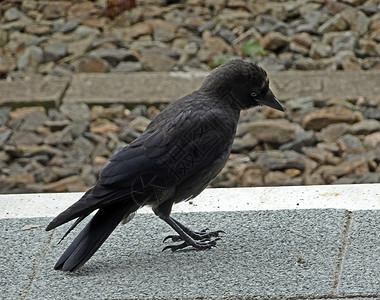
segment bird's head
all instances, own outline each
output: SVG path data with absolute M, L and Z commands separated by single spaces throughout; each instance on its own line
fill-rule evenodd
M 256 106 L 263 105 L 282 111 L 285 111 L 269 87 L 269 80 L 265 71 L 260 67 L 252 63 L 237 59 L 227 62 L 214 70 L 205 81 L 202 87 L 204 89 L 215 89 L 224 94 L 228 95 L 237 105 L 238 109 L 245 109 Z

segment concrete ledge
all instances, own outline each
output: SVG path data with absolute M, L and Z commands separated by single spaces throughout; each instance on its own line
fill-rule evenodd
M 127 74 L 97 74 L 83 73 L 73 75 L 71 79 L 47 78 L 33 78 L 29 80 L 9 82 L 5 80 L 0 80 L 0 105 L 22 105 L 41 104 L 47 106 L 59 106 L 62 102 L 84 102 L 90 104 L 101 104 L 124 103 L 131 106 L 141 103 L 148 104 L 155 104 L 171 102 L 197 89 L 200 85 L 207 73 L 194 73 L 172 72 L 168 73 L 152 72 L 138 72 Z M 322 71 L 297 71 L 269 72 L 272 89 L 281 101 L 308 96 L 318 101 L 332 98 L 354 100 L 361 96 L 368 98 L 375 101 L 380 101 L 380 87 L 377 82 L 380 75 L 380 70 L 362 72 Z
M 42 105 L 48 107 L 56 107 L 60 105 L 63 96 L 69 84 L 69 78 L 49 78 L 47 77 L 43 78 L 37 77 L 26 80 L 18 80 L 9 82 L 5 80 L 0 80 L 0 105 L 5 106 L 18 107 L 21 105 Z
M 73 275 L 52 270 L 55 262 L 81 228 L 77 229 L 60 244 L 56 245 L 68 225 L 48 233 L 43 230 L 51 217 L 76 200 L 81 194 L 0 195 L 1 216 L 0 273 L 1 299 L 48 299 L 53 295 L 57 299 L 372 299 L 380 297 L 379 233 L 380 229 L 380 184 L 363 185 L 280 187 L 225 189 L 208 189 L 191 203 L 184 203 L 177 206 L 174 216 L 195 229 L 209 228 L 225 230 L 227 234 L 218 242 L 218 247 L 209 251 L 197 251 L 161 252 L 163 238 L 172 232 L 168 226 L 151 213 L 139 214 L 126 226 L 119 226 L 89 262 Z

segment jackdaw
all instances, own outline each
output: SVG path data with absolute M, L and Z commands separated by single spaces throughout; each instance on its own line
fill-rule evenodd
M 269 82 L 266 72 L 255 64 L 241 60 L 232 60 L 213 70 L 199 89 L 172 103 L 159 114 L 139 137 L 112 157 L 101 173 L 96 185 L 89 190 L 75 203 L 53 219 L 46 229 L 48 231 L 73 219 L 77 219 L 62 239 L 87 216 L 97 209 L 96 213 L 63 254 L 55 265 L 55 270 L 74 271 L 87 262 L 108 237 L 119 223 L 129 221 L 141 206 L 150 205 L 155 214 L 172 227 L 179 235 L 172 235 L 166 238 L 181 243 L 164 247 L 173 251 L 191 246 L 197 249 L 209 249 L 215 246 L 221 231 L 192 231 L 170 216 L 173 204 L 194 198 L 204 190 L 223 168 L 230 154 L 241 110 L 263 105 L 282 111 L 283 108 L 269 88 Z

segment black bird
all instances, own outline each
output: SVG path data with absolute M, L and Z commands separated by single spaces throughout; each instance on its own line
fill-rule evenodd
M 173 251 L 190 246 L 199 249 L 209 249 L 216 245 L 220 231 L 210 232 L 206 230 L 195 232 L 186 227 L 170 216 L 173 204 L 193 198 L 202 192 L 223 168 L 229 156 L 241 110 L 261 105 L 265 105 L 281 111 L 284 110 L 269 88 L 269 82 L 266 72 L 256 65 L 242 60 L 232 60 L 215 69 L 205 80 L 200 89 L 174 102 L 161 112 L 138 138 L 112 157 L 101 173 L 100 177 L 94 187 L 87 191 L 83 197 L 56 217 L 47 227 L 47 231 L 57 227 L 73 219 L 77 219 L 62 239 L 80 222 L 96 209 L 96 213 L 63 254 L 55 265 L 55 270 L 75 271 L 85 263 L 99 248 L 119 223 L 129 221 L 141 206 L 150 205 L 156 215 L 172 227 L 178 234 L 167 237 L 173 241 L 182 243 L 164 247 Z

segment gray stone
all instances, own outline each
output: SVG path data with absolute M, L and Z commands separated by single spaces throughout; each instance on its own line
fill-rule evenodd
M 313 146 L 316 142 L 316 137 L 313 131 L 306 131 L 298 134 L 294 140 L 280 146 L 279 149 L 283 151 L 284 150 L 293 150 L 297 152 L 301 152 L 303 147 Z
M 287 107 L 294 110 L 309 110 L 314 108 L 314 103 L 312 98 L 310 97 L 302 97 L 304 98 L 291 99 L 287 101 L 286 102 L 286 107 Z
M 7 31 L 1 28 L 0 29 L 0 47 L 2 47 L 6 45 L 8 41 L 8 35 Z
M 69 131 L 73 138 L 76 138 L 80 136 L 86 132 L 88 130 L 89 126 L 89 122 L 87 119 L 83 119 L 75 118 L 77 119 L 73 119 L 72 123 L 69 125 L 68 125 L 66 129 Z
M 29 47 L 25 49 L 24 53 L 18 56 L 17 61 L 17 66 L 18 70 L 24 71 L 28 73 L 33 73 L 37 71 L 37 69 L 38 65 L 42 62 L 44 57 L 44 53 L 42 49 L 40 47 L 34 46 L 29 46 Z
M 91 51 L 89 54 L 90 56 L 99 57 L 109 62 L 112 67 L 115 67 L 120 61 L 129 60 L 136 60 L 136 58 L 131 52 L 127 50 L 122 48 L 118 49 L 114 49 L 110 48 L 112 49 L 102 49 Z
M 286 150 L 282 152 L 278 150 L 271 150 L 261 153 L 256 161 L 257 164 L 264 166 L 270 170 L 278 170 L 293 169 L 297 169 L 303 171 L 306 167 L 306 160 L 307 160 L 306 156 L 291 150 Z
M 17 8 L 16 7 L 12 7 L 8 9 L 4 12 L 4 17 L 7 22 L 17 21 L 18 20 L 24 17 L 25 17 L 24 13 Z
M 336 31 L 342 31 L 348 28 L 348 25 L 346 21 L 341 14 L 337 14 L 323 24 L 318 28 L 318 32 L 322 34 L 329 32 Z
M 74 20 L 70 20 L 65 23 L 61 25 L 61 24 L 58 25 L 56 29 L 56 31 L 63 33 L 68 33 L 74 30 L 78 27 L 79 23 L 78 21 Z
M 146 53 L 144 53 L 141 58 L 140 60 L 143 70 L 147 71 L 162 72 L 168 72 L 172 70 L 177 63 L 178 62 L 174 59 L 164 54 Z
M 90 163 L 91 161 L 91 154 L 95 148 L 94 144 L 84 137 L 81 136 L 74 140 L 74 141 L 72 145 L 71 146 L 71 154 L 75 157 L 76 161 L 80 162 L 81 163 L 85 162 L 86 163 Z
M 2 145 L 6 145 L 5 144 L 10 136 L 11 136 L 12 132 L 11 130 L 6 128 L 1 128 L 0 126 L 0 145 L 1 145 L 0 147 L 2 147 Z
M 90 36 L 96 36 L 100 34 L 100 33 L 99 29 L 83 25 L 79 25 L 72 34 L 76 37 L 81 39 Z
M 209 37 L 211 38 L 207 39 L 200 49 L 197 56 L 200 61 L 205 62 L 203 61 L 208 61 L 219 55 L 224 54 L 232 54 L 233 51 L 230 45 L 227 44 L 222 38 L 218 37 Z
M 120 62 L 116 67 L 111 70 L 111 72 L 120 73 L 137 72 L 142 71 L 142 66 L 140 62 L 137 62 L 129 61 L 127 62 Z
M 292 123 L 286 120 L 282 119 L 275 119 L 271 120 L 264 120 L 252 122 L 249 127 L 249 131 L 260 141 L 277 144 L 282 144 L 288 142 L 292 140 L 296 137 L 296 133 L 295 128 Z
M 334 142 L 341 136 L 349 132 L 350 132 L 350 125 L 346 123 L 334 123 L 336 124 L 331 124 L 326 127 L 321 129 L 321 130 L 317 135 L 319 140 L 321 140 L 327 142 Z
M 9 114 L 11 110 L 11 108 L 9 107 L 0 107 L 0 126 L 2 126 L 6 124 L 9 118 Z
M 31 145 L 36 145 L 40 144 L 44 141 L 43 140 L 41 136 L 33 132 L 27 131 L 17 131 L 11 136 L 10 141 L 12 143 L 16 146 Z
M 46 62 L 47 62 L 51 61 L 56 62 L 67 55 L 67 43 L 57 42 L 55 43 L 46 45 L 44 49 L 43 61 Z
M 79 61 L 79 62 L 76 67 L 76 72 L 80 73 L 84 72 L 85 73 L 104 73 L 109 72 L 111 68 L 108 62 L 100 57 L 88 56 Z
M 343 152 L 359 152 L 364 150 L 364 147 L 360 139 L 350 134 L 346 134 L 338 138 L 337 142 L 339 146 Z
M 89 120 L 90 118 L 90 110 L 87 104 L 83 103 L 63 103 L 60 107 L 59 109 L 62 114 L 66 117 L 71 120 Z
M 331 47 L 330 45 L 316 42 L 311 45 L 310 53 L 310 57 L 314 59 L 317 59 L 329 57 L 331 53 Z
M 368 30 L 370 24 L 370 20 L 364 13 L 357 9 L 353 8 L 347 8 L 341 12 L 341 15 L 350 26 L 350 30 L 355 31 L 359 33 L 359 35 L 364 35 Z
M 336 53 L 340 51 L 344 51 L 347 50 L 352 51 L 357 47 L 358 43 L 358 35 L 354 33 L 350 32 L 345 32 L 343 35 L 335 37 L 332 42 L 332 47 L 333 53 Z
M 374 132 L 379 131 L 380 131 L 380 122 L 376 120 L 362 120 L 352 125 L 349 131 L 354 135 L 367 135 Z

